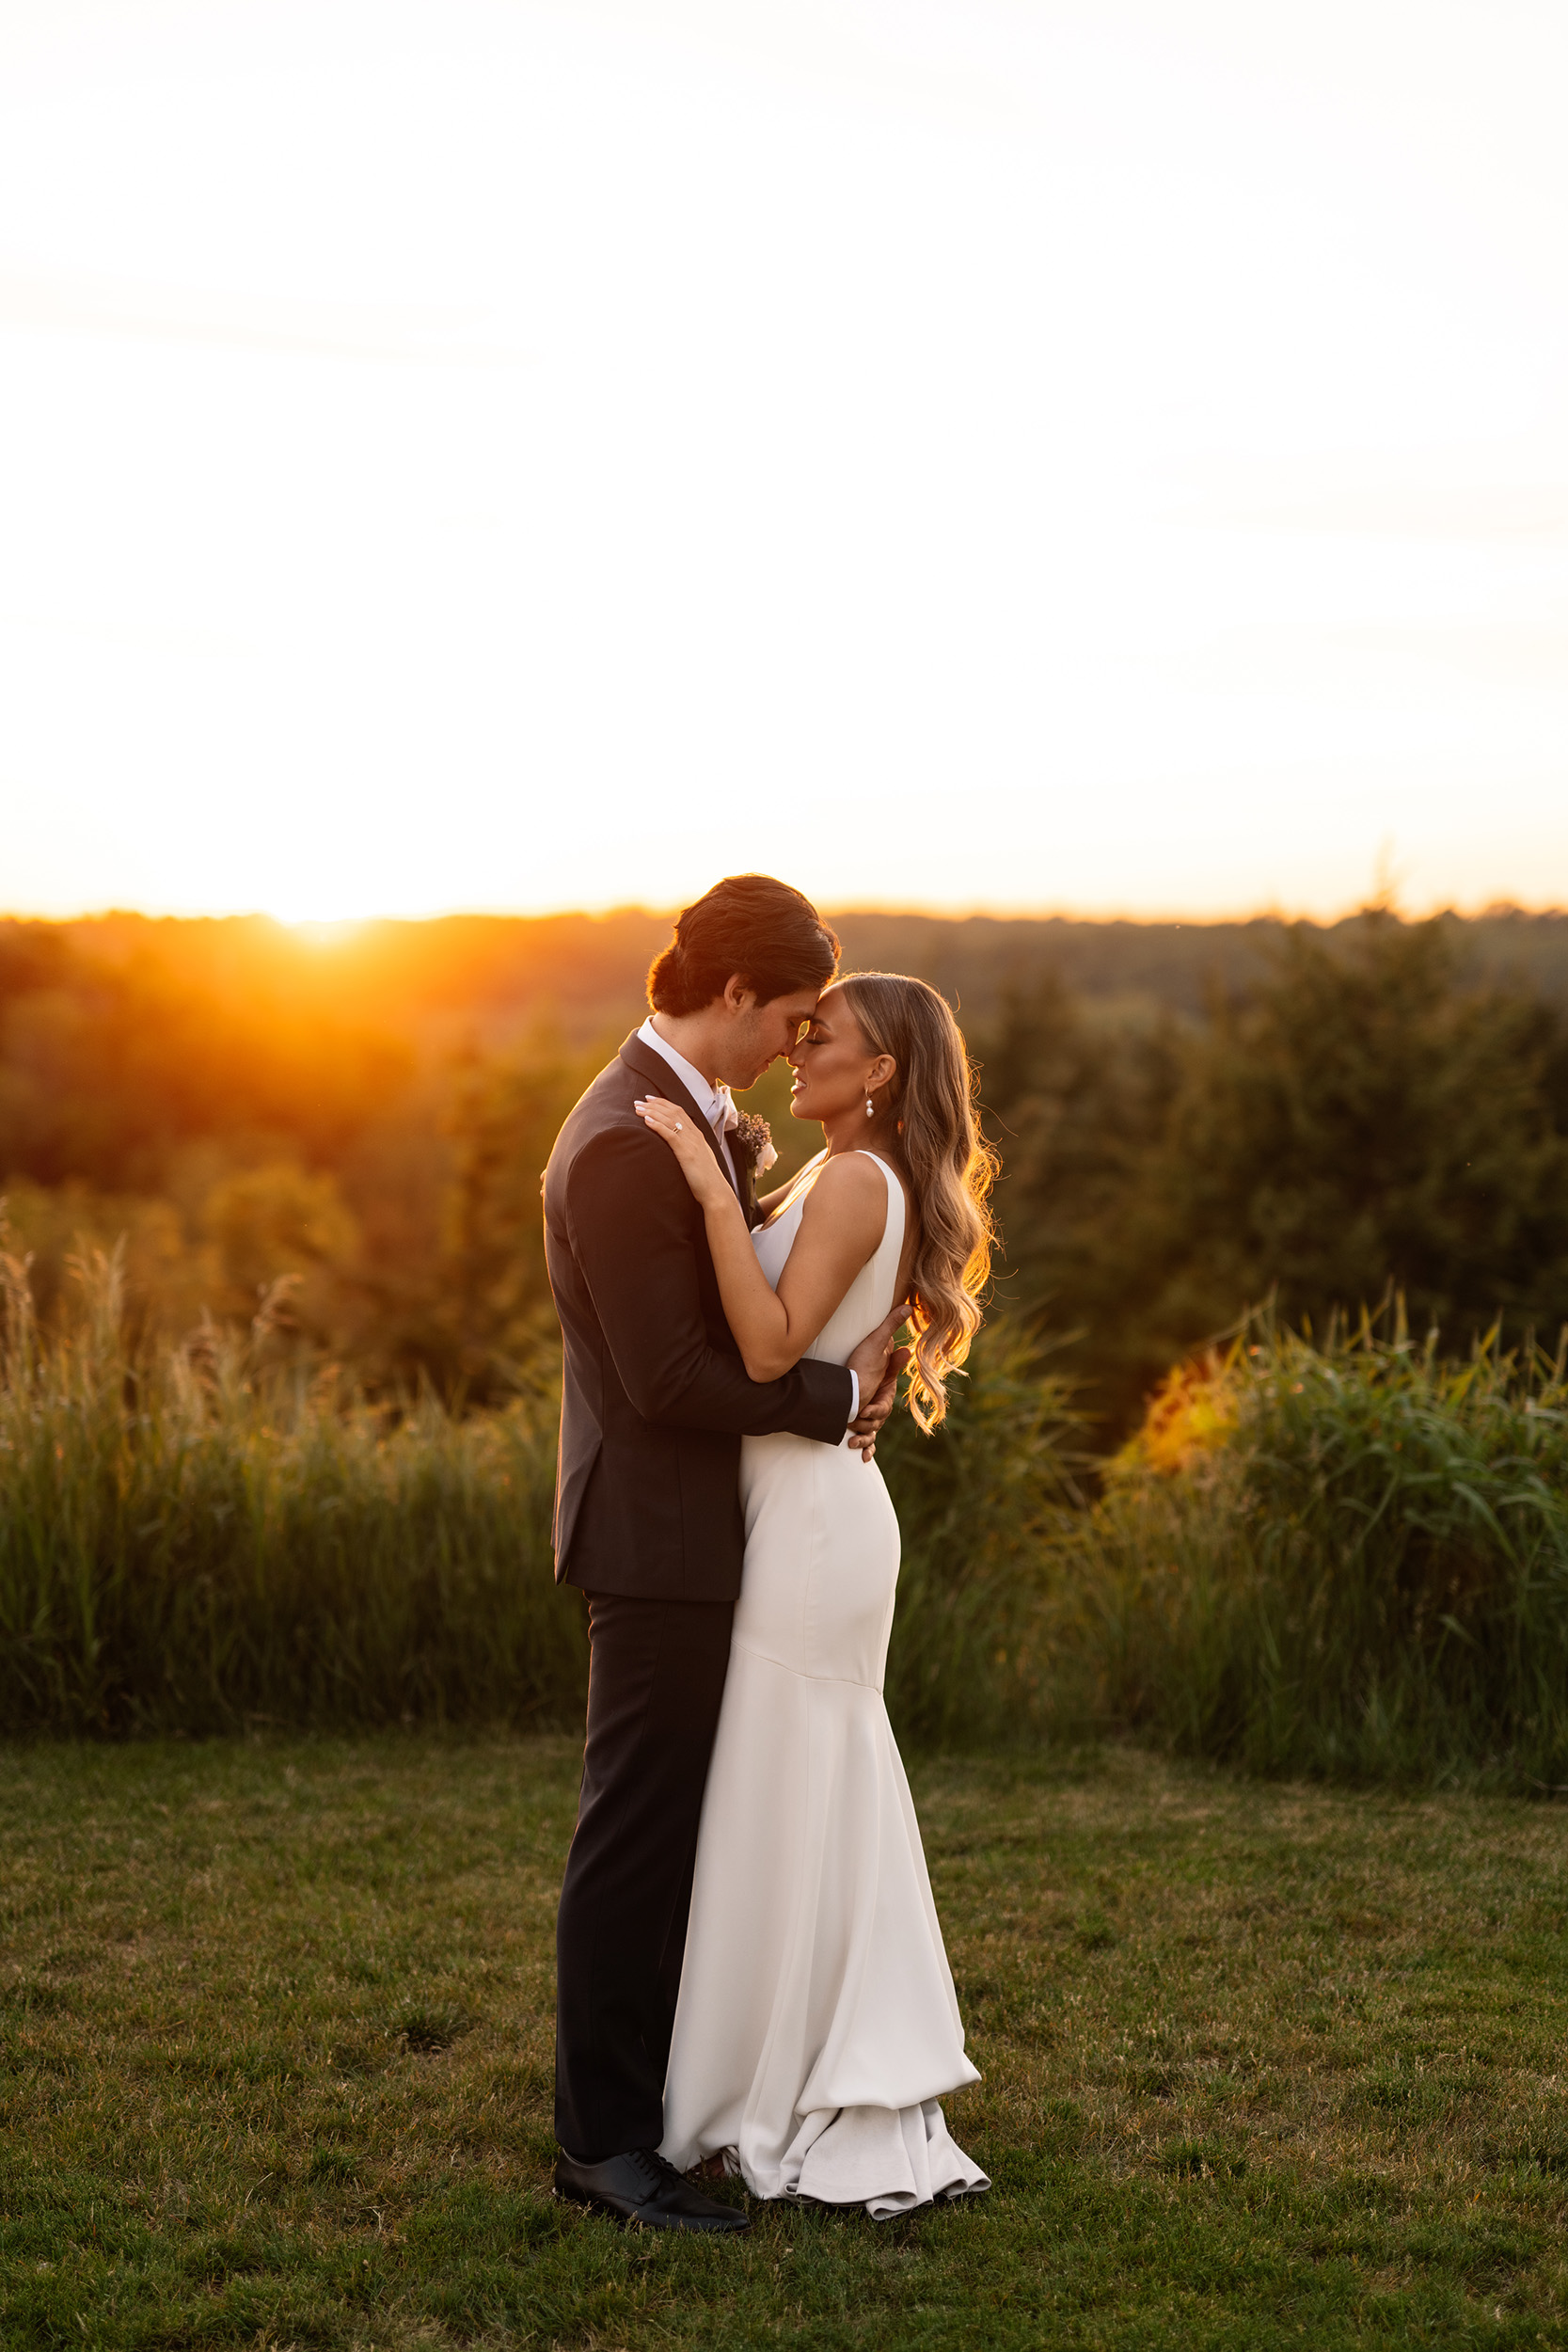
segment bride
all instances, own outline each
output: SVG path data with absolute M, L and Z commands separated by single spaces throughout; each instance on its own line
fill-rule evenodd
M 881 1695 L 899 1560 L 898 1524 L 879 1471 L 852 1450 L 780 1434 L 744 1439 L 740 1474 L 747 1545 L 722 1707 L 704 1802 L 691 1906 L 665 2093 L 663 2156 L 680 2170 L 717 2156 L 759 2198 L 802 2197 L 888 2217 L 990 2185 L 946 2132 L 940 2097 L 974 2080 L 910 1794 Z M 977 1134 L 964 1041 L 944 1000 L 919 979 L 872 972 L 830 985 L 793 1054 L 792 1116 L 821 1122 L 828 1145 L 796 1180 L 759 1203 L 767 1219 L 752 1232 L 713 1152 L 672 1104 L 650 1097 L 635 1107 L 674 1152 L 704 1214 L 726 1316 L 752 1380 L 774 1379 L 805 1357 L 840 1363 L 901 1299 L 911 1301 L 910 1411 L 928 1433 L 945 1413 L 945 1375 L 967 1354 L 990 1263 L 991 1156 Z

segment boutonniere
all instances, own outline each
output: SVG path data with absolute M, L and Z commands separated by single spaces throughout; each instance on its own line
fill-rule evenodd
M 730 1136 L 732 1146 L 752 1175 L 766 1173 L 776 1163 L 778 1155 L 772 1141 L 768 1121 L 757 1114 L 741 1111 Z

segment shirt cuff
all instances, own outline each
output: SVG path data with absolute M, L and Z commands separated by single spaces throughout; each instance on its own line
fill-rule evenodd
M 851 1370 L 851 1399 L 850 1411 L 847 1419 L 850 1423 L 859 1417 L 860 1406 L 860 1387 L 858 1375 Z

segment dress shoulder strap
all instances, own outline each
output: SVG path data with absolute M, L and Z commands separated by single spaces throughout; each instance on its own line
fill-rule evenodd
M 858 1148 L 858 1155 L 871 1158 L 883 1173 L 888 1191 L 889 1212 L 881 1247 L 886 1247 L 889 1240 L 895 1237 L 901 1250 L 907 1218 L 905 1188 L 896 1172 L 880 1155 L 863 1148 Z M 893 1213 L 896 1206 L 897 1222 L 895 1230 Z

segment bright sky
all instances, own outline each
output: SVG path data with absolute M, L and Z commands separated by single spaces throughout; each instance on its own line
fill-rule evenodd
M 268 910 L 289 918 L 674 901 L 741 866 L 778 869 L 823 900 L 1141 913 L 1343 910 L 1389 874 L 1408 905 L 1568 902 L 1568 22 L 1554 0 L 0 0 L 0 904 L 26 912 Z

